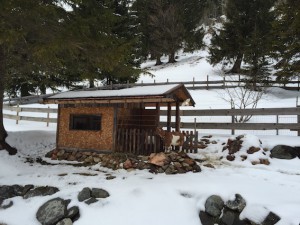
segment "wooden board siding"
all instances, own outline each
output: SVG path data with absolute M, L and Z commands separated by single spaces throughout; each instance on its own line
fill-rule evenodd
M 58 149 L 62 149 L 97 150 L 107 150 L 111 151 L 113 147 L 113 137 L 114 107 L 99 107 L 95 108 L 89 107 L 68 107 L 64 108 L 60 108 L 59 124 L 58 128 L 59 136 L 57 145 Z M 71 114 L 94 114 L 101 115 L 101 131 L 89 131 L 71 130 L 69 129 L 70 117 Z

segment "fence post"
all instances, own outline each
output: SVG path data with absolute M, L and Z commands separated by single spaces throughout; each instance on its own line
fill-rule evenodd
M 240 87 L 240 81 L 241 83 L 240 77 L 240 73 L 238 76 L 239 81 L 238 79 L 238 87 Z
M 16 118 L 16 124 L 19 124 L 19 114 L 20 110 L 19 103 L 17 105 Z
M 298 104 L 298 97 L 297 95 L 296 102 L 296 107 L 299 108 L 300 106 Z M 299 125 L 300 121 L 300 115 L 297 115 L 297 122 Z M 300 130 L 298 130 L 297 135 L 300 136 Z
M 167 85 L 169 83 L 169 79 L 167 79 Z
M 233 114 L 231 117 L 231 121 L 233 125 L 235 123 L 235 119 Z M 231 135 L 235 135 L 235 129 L 232 129 L 231 131 Z M 235 107 L 232 107 L 233 110 Z
M 195 88 L 195 77 L 193 77 L 193 91 Z
M 279 115 L 276 115 L 276 123 L 278 126 L 279 122 Z M 279 135 L 279 129 L 277 127 L 276 131 L 276 135 Z
M 298 75 L 298 92 L 300 90 L 299 77 Z
M 207 89 L 208 91 L 209 81 L 209 75 L 207 75 Z
M 50 109 L 50 106 L 48 106 L 47 119 L 47 127 L 49 127 L 50 111 L 49 113 Z
M 223 86 L 225 89 L 226 86 L 225 75 L 223 78 Z

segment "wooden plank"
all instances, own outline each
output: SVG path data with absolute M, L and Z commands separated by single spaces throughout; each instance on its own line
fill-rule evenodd
M 19 120 L 33 121 L 36 122 L 43 122 L 56 123 L 57 121 L 57 119 L 55 118 L 48 118 L 50 119 L 46 118 L 35 117 L 23 116 L 19 116 L 20 118 Z
M 199 116 L 222 116 L 243 115 L 300 115 L 300 108 L 292 107 L 294 108 L 267 108 L 247 109 L 218 109 L 198 110 L 181 110 L 181 116 L 194 116 L 192 117 Z M 167 114 L 167 110 L 161 110 L 159 115 L 166 116 Z M 176 114 L 175 110 L 172 110 L 171 116 L 175 116 Z
M 19 120 L 20 119 L 17 115 L 3 114 L 3 118 L 17 120 L 18 119 Z
M 247 130 L 265 130 L 286 129 L 300 129 L 300 124 L 286 123 L 282 123 L 278 124 L 274 123 L 233 123 L 235 124 L 229 123 L 197 123 L 196 128 L 199 129 L 227 129 L 232 130 L 230 129 Z M 182 123 L 182 128 L 191 129 L 193 129 L 195 125 L 194 123 Z
M 57 113 L 58 110 L 53 108 L 33 108 L 23 107 L 19 107 L 22 109 L 19 111 L 24 112 L 31 112 L 46 113 Z

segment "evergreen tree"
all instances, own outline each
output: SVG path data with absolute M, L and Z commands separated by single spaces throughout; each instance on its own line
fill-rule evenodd
M 276 68 L 279 70 L 276 72 L 277 80 L 284 82 L 291 78 L 295 77 L 300 75 L 300 12 L 300 7 L 299 0 L 286 0 L 288 1 L 283 1 L 275 7 L 276 19 L 273 24 L 273 55 L 278 61 Z
M 139 63 L 133 65 L 135 57 L 133 53 L 135 42 L 135 37 L 130 36 L 129 29 L 125 32 L 126 28 L 130 27 L 129 15 L 127 15 L 128 10 L 127 1 L 119 1 L 113 0 L 107 1 L 89 0 L 79 2 L 73 1 L 73 11 L 70 12 L 70 18 L 68 27 L 65 34 L 70 49 L 73 49 L 72 54 L 72 61 L 76 61 L 75 68 L 77 73 L 83 78 L 90 80 L 90 87 L 94 87 L 94 79 L 102 79 L 107 78 L 111 80 L 118 79 L 128 79 L 138 76 L 137 68 Z
M 243 60 L 249 64 L 250 73 L 256 80 L 257 74 L 262 72 L 267 64 L 266 56 L 269 54 L 270 48 L 270 39 L 271 23 L 273 19 L 271 8 L 274 4 L 274 0 L 260 0 L 250 1 L 228 0 L 226 8 L 226 21 L 221 29 L 214 34 L 212 40 L 210 50 L 210 62 L 215 65 L 220 62 L 231 63 L 235 63 L 229 72 L 234 73 L 239 73 L 241 68 L 241 64 Z
M 140 29 L 142 33 L 142 37 L 144 53 L 146 55 L 150 53 L 152 57 L 154 56 L 157 60 L 157 64 L 160 64 L 160 57 L 163 53 L 169 55 L 169 62 L 175 62 L 175 52 L 181 48 L 187 51 L 190 51 L 201 48 L 203 45 L 202 41 L 204 32 L 200 27 L 200 22 L 202 17 L 202 13 L 206 5 L 206 0 L 190 0 L 192 1 L 174 0 L 170 1 L 164 0 L 157 0 L 151 1 L 141 0 L 137 0 L 134 5 L 134 8 L 137 12 L 140 24 Z
M 15 154 L 16 150 L 7 144 L 5 141 L 7 134 L 3 124 L 3 114 L 2 110 L 3 104 L 4 91 L 12 78 L 17 77 L 21 78 L 23 74 L 32 75 L 38 71 L 46 70 L 55 65 L 60 65 L 60 60 L 56 57 L 63 45 L 61 39 L 57 39 L 57 34 L 60 33 L 65 14 L 63 9 L 54 4 L 45 1 L 41 1 L 31 0 L 26 1 L 20 0 L 5 0 L 0 3 L 0 85 L 0 149 L 5 149 L 11 154 Z

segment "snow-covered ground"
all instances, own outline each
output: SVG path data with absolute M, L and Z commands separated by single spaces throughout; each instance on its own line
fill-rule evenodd
M 43 123 L 20 121 L 18 126 L 13 120 L 5 120 L 5 126 L 9 133 L 8 142 L 19 149 L 17 156 L 10 156 L 4 151 L 0 151 L 0 185 L 27 184 L 56 186 L 61 190 L 52 196 L 24 199 L 17 197 L 11 199 L 14 204 L 10 209 L 0 209 L 0 222 L 9 225 L 38 225 L 35 215 L 39 207 L 48 200 L 57 197 L 71 200 L 70 206 L 77 205 L 80 209 L 80 219 L 74 223 L 80 225 L 102 224 L 113 225 L 121 224 L 126 225 L 178 225 L 182 224 L 193 225 L 200 225 L 199 212 L 204 209 L 204 203 L 209 196 L 215 194 L 220 195 L 225 201 L 234 199 L 235 194 L 239 193 L 246 199 L 247 205 L 241 214 L 241 218 L 248 218 L 257 223 L 261 222 L 271 210 L 282 218 L 277 225 L 300 225 L 300 159 L 286 160 L 270 159 L 270 165 L 252 165 L 250 159 L 242 162 L 238 160 L 231 162 L 219 158 L 224 155 L 222 143 L 226 142 L 230 136 L 223 133 L 214 132 L 211 140 L 215 140 L 217 144 L 210 144 L 206 150 L 200 150 L 198 154 L 191 154 L 192 157 L 205 160 L 215 166 L 215 170 L 201 165 L 202 172 L 176 175 L 152 174 L 146 171 L 131 171 L 119 170 L 113 171 L 97 165 L 88 167 L 74 167 L 63 162 L 53 165 L 44 165 L 26 162 L 26 158 L 44 157 L 45 153 L 55 148 L 56 128 L 54 123 L 48 127 Z M 165 65 L 155 68 L 151 67 L 150 71 L 156 77 L 142 76 L 138 82 L 163 81 L 188 81 L 193 79 L 200 80 L 205 80 L 207 75 L 216 80 L 220 79 L 219 70 L 211 67 L 205 60 L 206 52 L 199 51 L 192 54 L 181 54 L 176 65 Z M 299 92 L 284 91 L 277 88 L 270 88 L 259 104 L 259 107 L 294 107 Z M 203 109 L 230 108 L 222 98 L 225 93 L 220 90 L 200 90 L 190 92 L 196 103 L 196 108 Z M 248 133 L 243 148 L 253 144 L 258 144 L 258 138 L 263 142 L 260 147 L 269 149 L 278 144 L 284 144 L 294 146 L 300 146 L 300 137 L 289 135 L 256 135 Z M 105 189 L 110 193 L 110 197 L 90 205 L 77 201 L 77 194 L 84 187 L 96 187 Z M 109 174 L 117 178 L 110 180 L 106 179 Z M 154 62 L 148 62 L 145 67 L 153 66 Z M 251 161 L 261 156 L 253 154 Z M 84 176 L 79 174 L 92 174 L 96 176 Z M 59 176 L 66 173 L 68 176 Z

